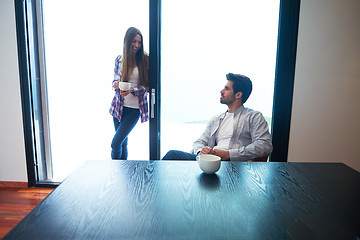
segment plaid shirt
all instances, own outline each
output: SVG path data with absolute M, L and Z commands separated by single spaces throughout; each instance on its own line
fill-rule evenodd
M 142 123 L 147 121 L 149 120 L 148 109 L 148 103 L 147 99 L 148 89 L 140 85 L 133 87 L 134 92 L 130 93 L 138 97 L 139 101 L 139 106 L 141 121 Z M 120 95 L 120 91 L 119 89 L 115 89 L 115 95 L 112 101 L 111 106 L 109 111 L 112 116 L 118 119 L 119 123 L 121 121 L 121 117 L 123 112 L 124 101 L 124 97 Z M 122 75 L 121 72 L 121 57 L 120 55 L 116 57 L 115 63 L 114 74 L 114 78 L 113 82 L 121 80 Z

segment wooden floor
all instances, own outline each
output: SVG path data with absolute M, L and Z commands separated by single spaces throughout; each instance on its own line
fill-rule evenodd
M 17 187 L 0 187 L 0 239 L 2 238 L 35 207 L 55 189 L 52 188 L 39 188 Z

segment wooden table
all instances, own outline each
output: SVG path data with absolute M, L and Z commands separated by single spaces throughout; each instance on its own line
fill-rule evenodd
M 268 163 L 224 162 L 216 175 L 203 175 L 196 162 L 188 161 L 89 161 L 72 174 L 3 239 L 190 239 L 358 239 L 360 235 L 360 173 L 341 163 Z

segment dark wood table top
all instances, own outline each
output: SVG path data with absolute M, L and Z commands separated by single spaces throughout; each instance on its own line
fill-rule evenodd
M 196 162 L 188 161 L 88 161 L 72 174 L 14 228 L 4 239 L 190 239 L 358 239 L 360 235 L 360 173 L 341 163 L 299 163 L 223 162 L 219 171 L 213 175 L 202 174 Z

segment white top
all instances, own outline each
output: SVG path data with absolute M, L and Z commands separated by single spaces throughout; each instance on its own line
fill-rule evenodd
M 234 113 L 231 113 L 227 112 L 219 127 L 217 131 L 216 138 L 216 147 L 215 145 L 214 149 L 226 150 L 229 150 L 230 141 L 233 134 L 234 124 Z
M 139 109 L 139 100 L 137 96 L 135 96 L 131 93 L 128 94 L 128 95 L 124 97 L 124 106 L 127 107 L 131 108 L 135 108 Z M 131 83 L 131 87 L 136 87 L 138 84 L 139 76 L 139 72 L 137 67 L 135 67 L 128 81 L 129 82 Z

